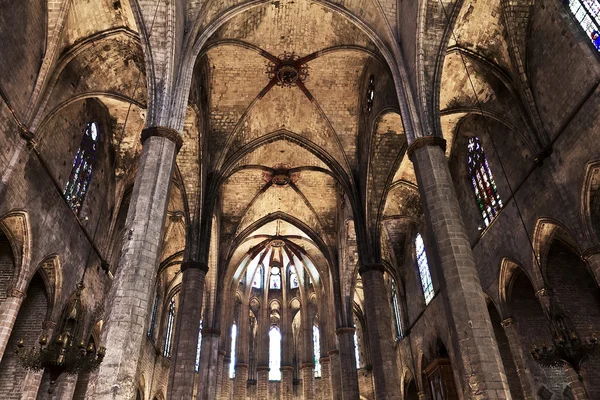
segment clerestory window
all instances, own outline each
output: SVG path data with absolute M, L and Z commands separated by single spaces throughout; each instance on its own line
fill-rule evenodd
M 269 380 L 274 381 L 281 381 L 281 373 L 280 369 L 281 365 L 281 332 L 277 326 L 272 326 L 269 332 Z
M 98 138 L 98 128 L 96 122 L 89 122 L 86 126 L 79 148 L 73 161 L 71 172 L 63 193 L 71 209 L 77 214 L 79 214 L 91 180 L 96 156 Z
M 172 296 L 169 305 L 167 319 L 166 333 L 165 336 L 164 351 L 163 353 L 164 357 L 170 357 L 171 355 L 172 346 L 173 338 L 176 308 L 175 305 L 175 296 Z
M 567 0 L 566 3 L 567 3 L 572 14 L 583 30 L 593 43 L 597 51 L 600 51 L 600 0 Z
M 426 305 L 431 301 L 434 295 L 433 286 L 429 267 L 424 243 L 421 234 L 417 234 L 415 241 L 415 246 L 418 269 Z
M 472 184 L 477 204 L 483 218 L 485 225 L 488 226 L 503 206 L 502 201 L 498 193 L 497 187 L 491 171 L 480 139 L 477 136 L 469 138 L 467 148 L 467 161 Z

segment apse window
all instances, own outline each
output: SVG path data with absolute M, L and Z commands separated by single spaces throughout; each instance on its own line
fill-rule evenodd
M 281 271 L 279 267 L 276 266 L 272 266 L 270 270 L 270 276 L 269 289 L 272 289 L 277 290 L 281 289 Z
M 163 353 L 164 357 L 170 357 L 172 348 L 173 337 L 173 333 L 175 318 L 175 314 L 176 310 L 175 305 L 175 300 L 174 295 L 170 301 L 168 310 L 166 331 L 165 338 L 164 349 Z
M 320 360 L 320 337 L 319 328 L 315 325 L 313 325 L 313 343 L 314 363 L 315 367 L 314 368 L 314 376 L 320 378 L 322 370 Z
M 269 330 L 269 380 L 274 381 L 281 381 L 281 373 L 280 369 L 281 365 L 281 333 L 278 327 L 274 326 Z
M 236 348 L 237 330 L 237 326 L 235 323 L 232 325 L 231 332 L 231 348 L 230 359 L 229 372 L 229 376 L 232 380 L 235 376 L 235 372 L 236 354 Z
M 577 21 L 585 33 L 591 40 L 597 51 L 600 51 L 600 0 L 568 0 L 568 6 L 573 16 Z
M 360 369 L 360 356 L 359 345 L 358 336 L 355 330 L 354 337 L 355 356 L 356 362 L 356 369 Z
M 295 289 L 299 287 L 299 282 L 295 267 L 293 265 L 289 267 L 289 275 L 290 289 Z
M 498 193 L 497 187 L 484 152 L 481 141 L 477 136 L 469 138 L 467 146 L 467 161 L 473 189 L 478 207 L 482 215 L 485 225 L 488 226 L 503 206 L 502 201 Z
M 71 208 L 76 214 L 79 214 L 91 180 L 96 156 L 98 137 L 98 125 L 94 122 L 90 122 L 86 126 L 81 142 L 72 165 L 70 176 L 65 187 L 63 195 Z
M 425 248 L 424 242 L 421 234 L 417 234 L 415 241 L 416 256 L 417 260 L 418 269 L 422 287 L 426 305 L 433 299 L 434 293 L 432 281 Z
M 367 87 L 366 104 L 367 114 L 370 114 L 373 109 L 373 100 L 375 100 L 375 78 L 372 74 L 369 78 L 369 84 Z
M 252 288 L 256 288 L 259 289 L 263 286 L 262 285 L 264 270 L 263 265 L 259 266 L 256 272 L 255 273 L 252 283 Z

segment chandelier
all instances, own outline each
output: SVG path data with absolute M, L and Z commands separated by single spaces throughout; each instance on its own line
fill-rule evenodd
M 597 335 L 595 333 L 590 337 L 582 340 L 574 329 L 569 328 L 566 317 L 560 312 L 551 319 L 550 327 L 553 334 L 553 344 L 549 347 L 543 342 L 538 346 L 534 344 L 530 352 L 533 357 L 542 367 L 551 368 L 566 366 L 571 366 L 577 374 L 579 379 L 582 380 L 580 370 L 583 363 L 591 357 L 600 355 L 600 346 Z
M 38 340 L 39 347 L 33 346 L 27 349 L 24 345 L 24 339 L 20 340 L 17 345 L 16 353 L 22 366 L 27 370 L 38 371 L 48 371 L 50 378 L 50 385 L 47 393 L 52 393 L 60 376 L 65 373 L 70 374 L 88 373 L 97 369 L 103 361 L 106 350 L 103 346 L 98 349 L 92 341 L 87 342 L 83 339 L 81 311 L 81 293 L 84 284 L 79 283 L 75 293 L 65 310 L 65 317 L 62 321 L 61 329 L 50 339 L 43 333 Z

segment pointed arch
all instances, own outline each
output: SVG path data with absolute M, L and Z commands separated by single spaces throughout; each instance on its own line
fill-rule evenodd
M 25 292 L 29 278 L 33 275 L 30 271 L 32 241 L 31 234 L 31 229 L 27 212 L 23 210 L 14 210 L 0 217 L 0 227 L 10 242 L 13 253 L 15 270 L 13 276 L 12 287 L 22 292 Z
M 581 213 L 582 225 L 588 238 L 592 244 L 600 242 L 600 160 L 596 160 L 588 163 L 586 166 L 585 176 L 581 192 Z
M 59 256 L 56 254 L 52 254 L 43 259 L 38 266 L 37 270 L 45 283 L 48 300 L 48 306 L 47 319 L 52 321 L 52 316 L 55 316 L 56 307 L 62 295 L 63 275 L 62 267 Z

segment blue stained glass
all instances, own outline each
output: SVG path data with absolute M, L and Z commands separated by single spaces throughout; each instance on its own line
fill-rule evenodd
M 596 50 L 600 51 L 600 0 L 568 0 L 568 5 L 572 14 L 586 34 L 595 46 Z
M 470 138 L 467 145 L 467 160 L 469 171 L 471 175 L 471 180 L 477 204 L 479 208 L 486 226 L 490 224 L 493 219 L 503 206 L 502 202 L 497 190 L 497 187 L 484 152 L 483 147 L 479 138 L 475 136 Z
M 269 289 L 272 289 L 277 290 L 281 289 L 281 277 L 280 268 L 278 267 L 271 267 L 270 278 Z
M 290 289 L 295 289 L 299 287 L 299 282 L 297 274 L 294 266 L 290 266 L 289 268 L 290 276 Z
M 96 148 L 98 137 L 98 129 L 96 123 L 92 122 L 87 124 L 80 146 L 76 154 L 69 179 L 65 187 L 63 194 L 72 210 L 77 214 L 79 213 L 89 186 L 92 177 L 93 169 L 96 153 Z
M 417 234 L 415 241 L 415 245 L 416 251 L 418 268 L 425 300 L 425 303 L 427 304 L 433 299 L 434 293 L 432 281 L 426 253 L 424 243 L 421 235 Z

